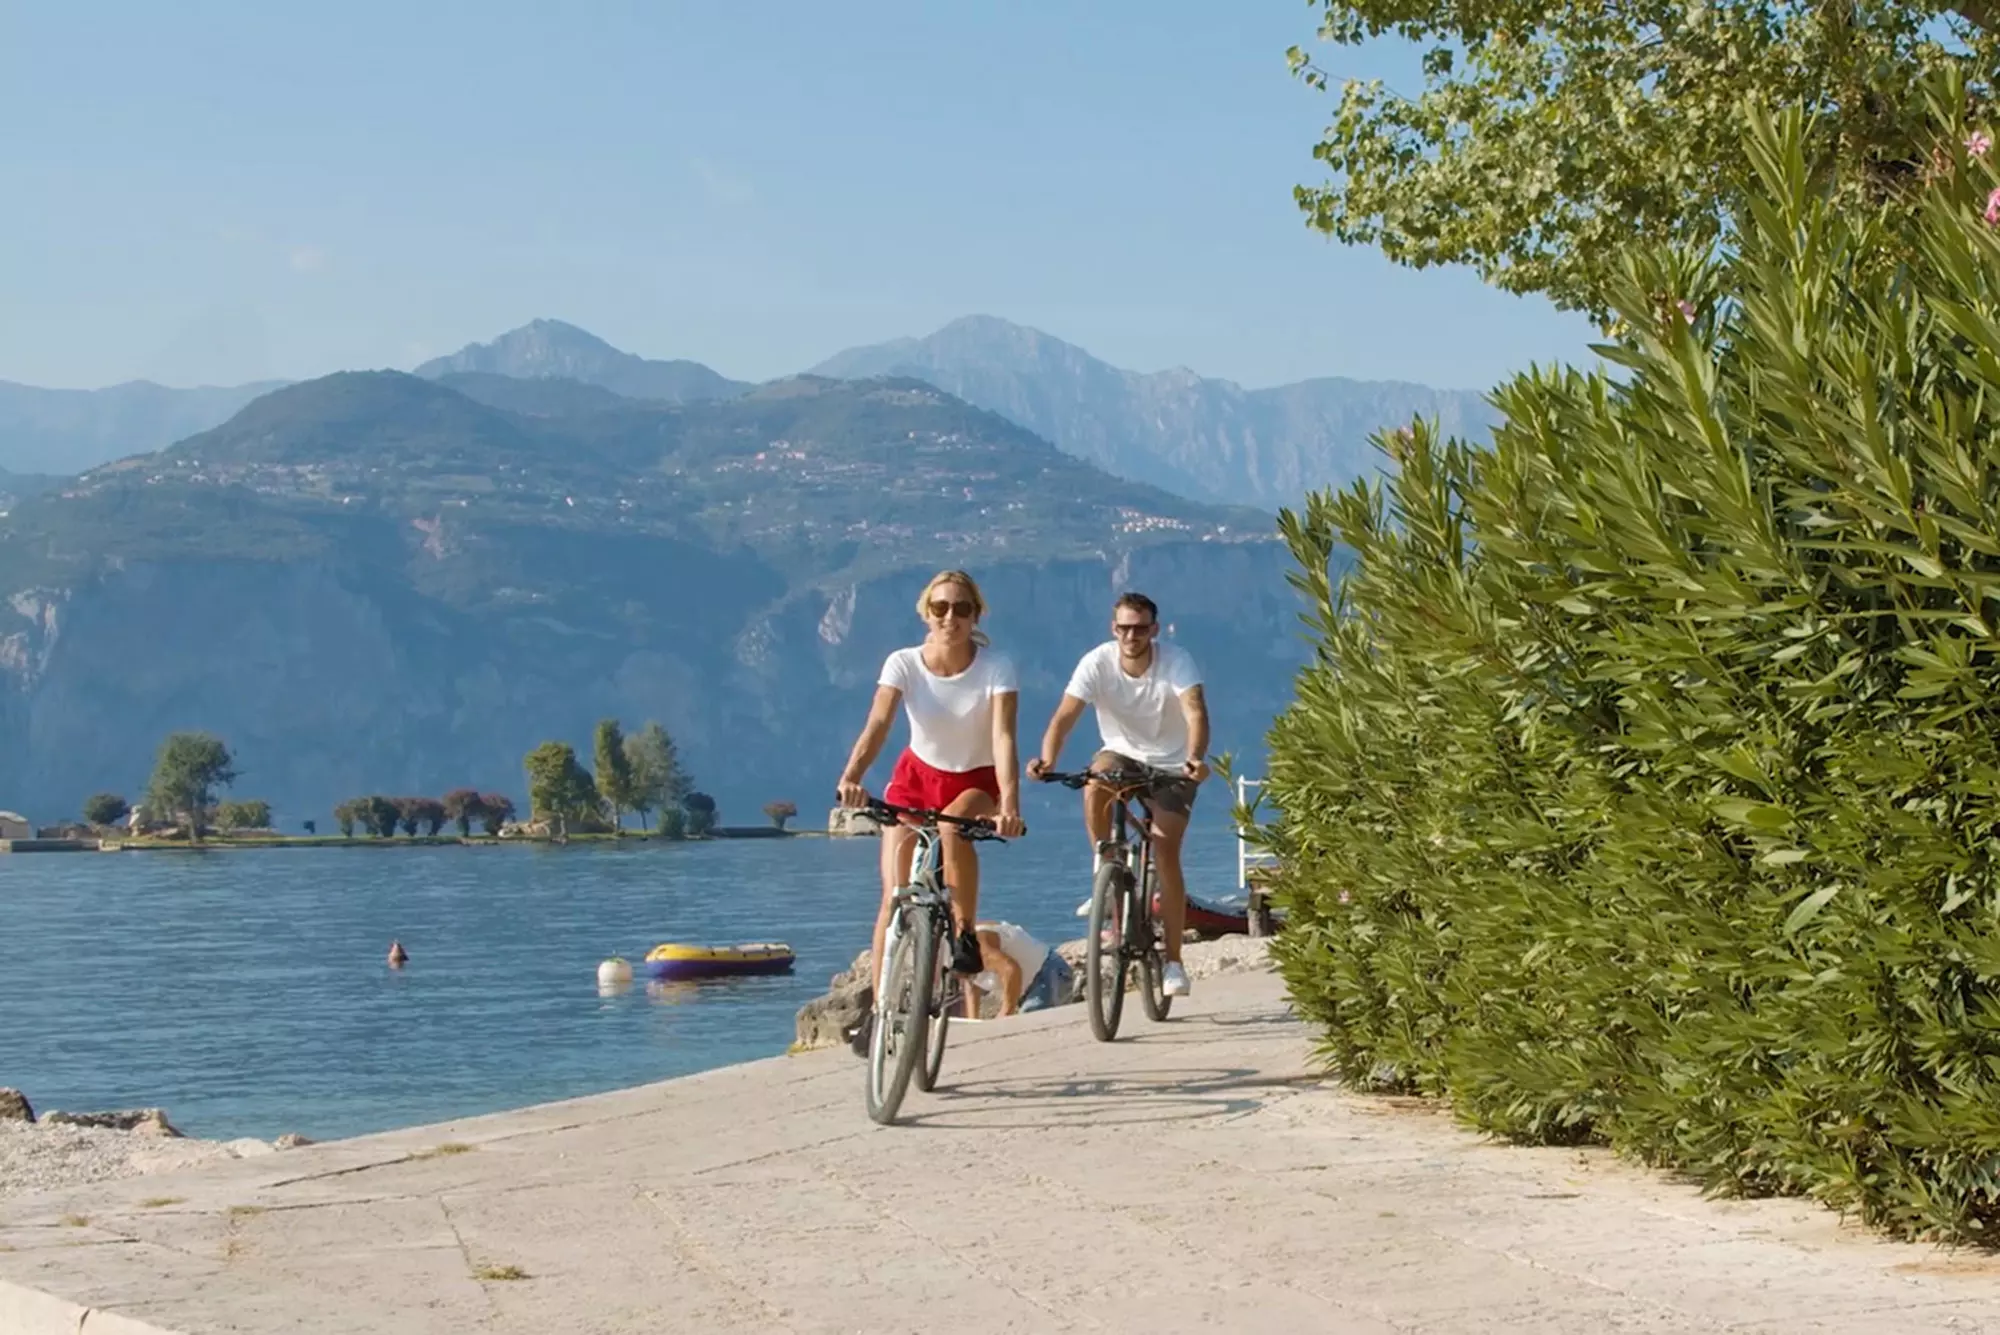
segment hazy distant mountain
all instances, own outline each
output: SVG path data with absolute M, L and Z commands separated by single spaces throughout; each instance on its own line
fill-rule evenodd
M 452 356 L 434 359 L 416 368 L 415 375 L 435 379 L 454 373 L 485 373 L 520 379 L 561 378 L 601 387 L 628 398 L 684 403 L 737 397 L 752 387 L 748 383 L 733 381 L 699 363 L 684 360 L 652 361 L 618 350 L 588 332 L 557 320 L 539 319 L 484 344 L 470 345 Z
M 284 383 L 275 381 L 236 386 L 175 389 L 140 380 L 97 390 L 47 389 L 0 381 L 0 467 L 16 473 L 72 474 L 117 458 L 153 451 L 224 421 L 252 400 Z
M 1270 509 L 1298 502 L 1307 490 L 1348 481 L 1379 466 L 1368 436 L 1420 414 L 1438 418 L 1447 431 L 1482 437 L 1496 417 L 1480 394 L 1401 383 L 1327 378 L 1256 391 L 1182 369 L 1150 374 L 1121 370 L 1047 334 L 988 316 L 957 319 L 932 335 L 843 351 L 814 369 L 820 375 L 842 379 L 913 377 L 1008 419 L 1068 453 L 1117 476 L 1158 485 L 1192 499 Z M 635 400 L 685 404 L 740 398 L 752 388 L 692 361 L 653 361 L 627 353 L 572 325 L 542 318 L 493 340 L 426 363 L 415 372 L 489 406 L 536 418 L 612 409 Z M 139 382 L 93 391 L 46 390 L 0 382 L 0 467 L 19 473 L 70 474 L 125 456 L 152 451 L 219 424 L 283 382 L 180 390 Z
M 543 377 L 524 379 L 488 372 L 454 372 L 438 377 L 436 381 L 475 401 L 530 417 L 554 417 L 633 406 L 634 400 L 597 385 L 567 378 Z
M 1048 334 L 985 315 L 956 320 L 925 339 L 905 339 L 841 352 L 813 369 L 818 374 L 849 379 L 891 375 L 919 378 L 969 402 L 1006 416 L 1070 453 L 1118 475 L 1154 483 L 1197 499 L 1271 507 L 1297 503 L 1306 491 L 1372 472 L 1380 460 L 1367 438 L 1382 428 L 1407 423 L 1414 415 L 1435 416 L 1447 431 L 1483 437 L 1497 416 L 1479 393 L 1400 383 L 1327 378 L 1256 391 L 1181 369 L 1149 374 L 1120 369 Z

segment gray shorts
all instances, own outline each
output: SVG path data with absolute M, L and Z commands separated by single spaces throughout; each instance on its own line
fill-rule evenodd
M 1162 783 L 1152 790 L 1148 799 L 1155 810 L 1184 816 L 1189 814 L 1196 798 L 1198 787 L 1194 780 L 1182 776 L 1170 783 Z M 1106 748 L 1096 753 L 1089 768 L 1099 771 L 1125 770 L 1163 774 L 1168 773 Z

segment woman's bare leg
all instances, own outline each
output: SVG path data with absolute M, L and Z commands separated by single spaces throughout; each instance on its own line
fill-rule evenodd
M 913 832 L 901 824 L 882 827 L 881 866 L 882 894 L 873 931 L 870 970 L 873 986 L 879 983 L 882 977 L 884 944 L 894 892 L 908 882 L 915 842 Z

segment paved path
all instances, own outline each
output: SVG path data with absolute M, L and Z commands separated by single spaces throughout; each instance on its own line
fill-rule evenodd
M 808 1332 L 1007 1331 L 1446 1333 L 1765 1332 L 1804 1335 L 2000 1331 L 2000 1261 L 1872 1240 L 1803 1202 L 1719 1202 L 1597 1154 L 1488 1145 L 1421 1104 L 1344 1094 L 1310 1075 L 1310 1035 L 1288 1017 L 1276 979 L 1264 973 L 1206 980 L 1166 1027 L 1127 1009 L 1128 1042 L 1092 1043 L 1079 1008 L 955 1031 L 943 1091 L 909 1097 L 910 1124 L 879 1130 L 863 1114 L 860 1063 L 844 1051 L 775 1059 L 629 1091 L 0 1204 L 0 1330 L 10 1335 L 146 1335 L 150 1332 L 503 1332 L 539 1335 L 682 1331 Z

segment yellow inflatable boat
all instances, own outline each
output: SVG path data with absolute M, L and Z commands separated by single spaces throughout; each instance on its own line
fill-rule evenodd
M 787 944 L 766 942 L 727 946 L 706 946 L 672 943 L 659 945 L 649 952 L 644 962 L 648 977 L 659 980 L 684 980 L 736 975 L 782 974 L 791 972 L 795 962 L 795 954 Z

